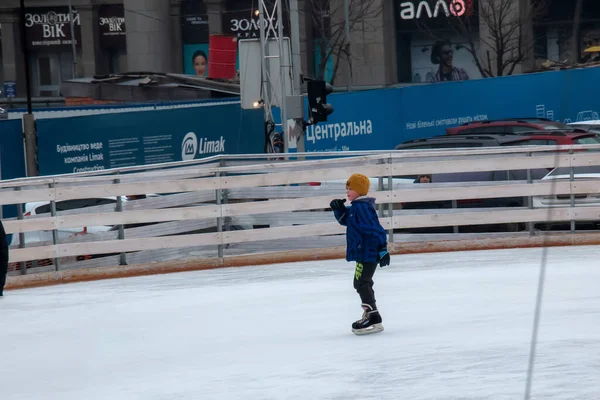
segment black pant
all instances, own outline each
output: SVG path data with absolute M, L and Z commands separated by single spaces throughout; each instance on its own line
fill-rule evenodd
M 378 264 L 377 263 L 357 262 L 355 271 L 353 284 L 360 297 L 363 304 L 368 304 L 376 311 L 376 302 L 373 287 L 374 283 L 372 279 Z
M 8 270 L 8 251 L 1 251 L 0 249 L 0 294 L 1 296 L 3 294 L 3 290 L 6 282 L 6 278 Z
M 8 270 L 9 253 L 7 241 L 5 231 L 2 223 L 0 220 L 0 295 L 2 295 L 3 291 L 6 281 L 6 277 Z

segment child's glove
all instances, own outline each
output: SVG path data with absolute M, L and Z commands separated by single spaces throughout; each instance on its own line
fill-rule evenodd
M 379 249 L 379 261 L 380 267 L 388 266 L 390 263 L 390 255 L 386 247 L 384 247 Z
M 333 210 L 343 210 L 345 207 L 345 200 L 341 199 L 336 199 L 331 201 L 330 206 Z

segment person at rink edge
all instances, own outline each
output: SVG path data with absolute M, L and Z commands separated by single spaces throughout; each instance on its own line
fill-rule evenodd
M 354 287 L 359 294 L 364 312 L 361 318 L 352 324 L 352 331 L 358 335 L 383 331 L 382 318 L 376 305 L 376 301 L 373 289 L 373 276 L 378 264 L 382 267 L 390 264 L 390 257 L 387 247 L 386 232 L 379 222 L 375 207 L 375 199 L 367 196 L 370 186 L 370 181 L 367 176 L 355 173 L 346 182 L 347 198 L 350 202 L 350 206 L 346 207 L 344 199 L 335 199 L 331 201 L 330 205 L 338 222 L 342 225 L 347 227 L 346 238 L 347 243 L 346 260 L 357 262 L 354 274 Z
M 4 298 L 3 297 L 3 292 L 6 281 L 7 272 L 8 272 L 9 251 L 7 239 L 4 227 L 2 221 L 0 221 L 0 299 Z
M 420 175 L 419 177 L 415 179 L 414 183 L 431 183 L 432 181 L 432 176 L 430 175 Z

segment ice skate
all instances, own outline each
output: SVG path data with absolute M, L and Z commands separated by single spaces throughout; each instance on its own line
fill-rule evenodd
M 361 304 L 364 310 L 362 318 L 358 320 L 352 324 L 352 332 L 357 335 L 363 335 L 375 333 L 380 332 L 384 330 L 382 323 L 382 319 L 380 315 L 378 310 L 374 310 L 370 305 L 366 304 Z

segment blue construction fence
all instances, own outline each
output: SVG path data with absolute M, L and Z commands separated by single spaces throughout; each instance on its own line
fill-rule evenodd
M 334 113 L 330 115 L 327 122 L 308 127 L 305 141 L 307 151 L 385 150 L 409 140 L 444 134 L 446 129 L 466 122 L 492 119 L 538 117 L 564 122 L 598 119 L 600 108 L 600 97 L 598 93 L 600 78 L 600 67 L 590 68 L 456 82 L 449 82 L 392 89 L 334 94 L 328 96 L 328 102 L 334 106 Z
M 600 80 L 600 67 L 574 70 L 530 74 L 499 78 L 414 86 L 401 88 L 332 94 L 328 99 L 335 109 L 328 122 L 308 127 L 305 140 L 307 151 L 381 150 L 392 149 L 398 144 L 408 140 L 444 134 L 446 128 L 471 121 L 520 117 L 540 117 L 566 122 L 598 118 L 600 103 L 597 87 Z M 38 119 L 38 162 L 41 175 L 69 173 L 186 160 L 220 154 L 263 153 L 264 127 L 262 110 L 241 110 L 239 103 L 230 102 L 187 107 L 124 112 L 113 106 L 108 114 Z M 21 120 L 0 122 L 0 172 L 2 179 L 25 176 Z
M 3 180 L 13 179 L 26 176 L 25 162 L 24 145 L 21 120 L 6 120 L 0 122 L 0 178 Z M 2 218 L 9 218 L 17 216 L 17 209 L 16 205 L 2 206 Z
M 40 175 L 47 175 L 93 171 L 139 165 L 144 165 L 187 160 L 221 154 L 262 153 L 264 141 L 263 115 L 262 110 L 242 110 L 239 104 L 211 104 L 207 106 L 93 115 L 39 120 L 37 124 L 38 134 L 38 159 Z

